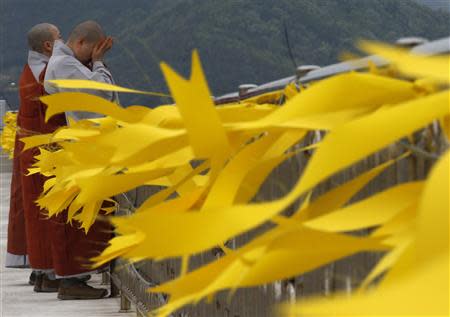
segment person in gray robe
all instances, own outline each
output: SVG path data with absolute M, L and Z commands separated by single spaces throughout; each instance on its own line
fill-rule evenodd
M 79 91 L 93 94 L 113 102 L 118 103 L 118 96 L 116 92 L 85 89 L 80 89 L 60 88 L 47 81 L 58 79 L 75 79 L 90 80 L 110 84 L 115 84 L 111 71 L 105 66 L 103 59 L 106 52 L 110 50 L 113 44 L 112 37 L 106 37 L 99 24 L 93 21 L 87 21 L 78 25 L 71 33 L 66 43 L 60 40 L 55 42 L 52 55 L 49 61 L 46 72 L 44 85 L 45 91 L 49 94 L 68 91 Z M 76 112 L 69 112 L 65 115 L 71 116 L 78 120 L 98 117 L 98 114 L 87 112 L 78 111 Z
M 103 62 L 105 54 L 110 50 L 113 44 L 112 38 L 106 36 L 99 24 L 93 21 L 86 21 L 76 26 L 70 34 L 66 43 L 59 41 L 55 42 L 52 55 L 49 60 L 45 76 L 44 87 L 46 93 L 50 94 L 79 91 L 95 95 L 110 101 L 118 103 L 117 93 L 108 91 L 85 89 L 71 89 L 61 88 L 49 82 L 49 80 L 64 79 L 77 79 L 88 80 L 110 84 L 115 84 L 110 71 Z M 76 262 L 76 258 L 87 260 L 91 257 L 97 255 L 105 248 L 110 237 L 111 228 L 104 222 L 96 221 L 86 236 L 78 229 L 66 223 L 65 214 L 61 213 L 54 221 L 55 225 L 55 231 L 52 240 L 55 244 L 55 249 L 59 248 L 54 261 L 56 277 L 61 280 L 58 295 L 58 299 L 88 299 L 101 298 L 107 295 L 106 289 L 90 287 L 86 282 L 86 276 L 94 272 L 87 271 Z M 66 123 L 68 115 L 78 120 L 96 118 L 99 114 L 83 111 L 66 112 Z M 71 257 L 61 257 L 68 251 Z

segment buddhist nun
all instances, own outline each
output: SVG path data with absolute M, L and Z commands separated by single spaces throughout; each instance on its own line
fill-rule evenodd
M 46 67 L 52 52 L 55 40 L 60 39 L 60 33 L 57 27 L 48 23 L 41 23 L 31 28 L 27 35 L 29 49 L 27 62 L 20 77 L 19 88 L 20 104 L 17 119 L 18 130 L 16 134 L 11 189 L 10 211 L 8 229 L 8 243 L 6 261 L 6 267 L 31 267 L 33 271 L 29 283 L 33 285 L 36 292 L 54 292 L 58 290 L 59 282 L 55 280 L 52 261 L 52 251 L 49 236 L 49 225 L 44 211 L 39 208 L 35 202 L 43 190 L 43 177 L 38 174 L 27 176 L 29 167 L 33 164 L 33 157 L 40 152 L 36 149 L 23 150 L 23 144 L 19 138 L 42 133 L 44 120 L 44 106 L 38 99 L 44 94 L 43 83 Z M 58 121 L 65 118 L 54 117 L 47 125 L 47 130 L 52 129 L 51 125 L 58 126 Z
M 105 36 L 99 24 L 93 21 L 87 21 L 80 24 L 74 28 L 69 37 L 67 43 L 61 41 L 57 41 L 45 76 L 45 89 L 48 94 L 67 91 L 80 91 L 96 95 L 113 102 L 118 102 L 118 97 L 116 92 L 96 90 L 70 89 L 58 87 L 47 81 L 57 79 L 75 79 L 90 80 L 110 84 L 114 84 L 114 80 L 111 73 L 105 65 L 103 61 L 105 53 L 110 50 L 113 44 L 112 38 Z M 66 114 L 76 119 L 96 118 L 97 114 L 79 111 L 81 112 L 70 112 Z
M 90 271 L 86 265 L 91 258 L 101 253 L 111 237 L 111 228 L 105 221 L 96 221 L 91 227 L 87 234 L 80 228 L 80 224 L 74 220 L 71 225 L 67 223 L 67 212 L 65 211 L 49 219 L 51 226 L 51 239 L 53 254 L 53 264 L 57 279 L 61 280 L 57 297 L 64 300 L 73 299 L 88 299 L 101 298 L 107 295 L 106 289 L 98 289 L 90 287 L 85 281 L 87 276 L 96 272 Z M 47 94 L 51 94 L 75 90 L 62 89 L 51 84 L 48 80 L 61 79 L 80 79 L 112 84 L 114 83 L 111 73 L 103 63 L 103 59 L 106 52 L 111 49 L 113 43 L 112 38 L 106 37 L 100 25 L 93 21 L 86 21 L 76 26 L 69 35 L 67 42 L 56 41 L 46 70 L 44 87 Z M 117 94 L 105 91 L 87 90 L 85 92 L 96 95 L 111 101 L 117 101 Z M 95 114 L 87 112 L 73 112 L 64 114 L 77 119 L 86 119 L 95 117 Z

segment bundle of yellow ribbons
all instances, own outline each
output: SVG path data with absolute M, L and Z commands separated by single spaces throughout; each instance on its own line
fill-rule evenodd
M 3 150 L 8 156 L 12 160 L 14 153 L 15 138 L 17 126 L 17 113 L 9 111 L 4 114 L 3 120 L 4 126 L 0 138 L 1 146 Z
M 142 185 L 163 186 L 159 192 L 149 197 L 131 216 L 111 216 L 117 234 L 103 253 L 94 259 L 96 266 L 120 256 L 129 260 L 182 258 L 183 268 L 179 277 L 150 290 L 170 294 L 169 302 L 154 312 L 164 317 L 187 304 L 195 303 L 222 290 L 260 285 L 302 274 L 324 265 L 362 251 L 385 251 L 383 258 L 364 280 L 356 294 L 350 297 L 338 295 L 332 298 L 304 301 L 299 305 L 284 305 L 279 312 L 287 316 L 314 315 L 394 315 L 405 314 L 448 315 L 449 169 L 449 152 L 442 154 L 426 180 L 403 183 L 351 204 L 349 200 L 367 184 L 396 160 L 387 161 L 313 200 L 309 195 L 316 185 L 357 162 L 433 122 L 438 122 L 449 142 L 449 56 L 424 57 L 379 44 L 363 43 L 362 49 L 388 59 L 392 64 L 390 72 L 347 73 L 316 82 L 299 92 L 292 84 L 277 95 L 284 94 L 286 101 L 280 106 L 263 103 L 271 98 L 260 98 L 222 106 L 214 105 L 197 53 L 193 53 L 191 78 L 183 78 L 165 64 L 160 64 L 175 104 L 151 109 L 141 106 L 121 107 L 95 96 L 73 92 L 46 96 L 41 99 L 48 107 L 46 118 L 64 111 L 90 111 L 105 115 L 100 119 L 74 121 L 50 135 L 41 135 L 24 138 L 25 149 L 56 142 L 61 148 L 53 152 L 42 148 L 30 173 L 41 173 L 50 177 L 38 202 L 51 215 L 67 211 L 69 221 L 76 219 L 87 232 L 96 218 L 103 201 Z M 325 139 L 307 148 L 315 147 L 314 153 L 291 191 L 279 199 L 260 202 L 252 200 L 269 174 L 283 162 L 305 148 L 296 147 L 310 131 L 326 131 Z M 267 222 L 272 222 L 275 226 L 236 250 L 225 247 L 224 242 Z M 187 264 L 191 256 L 219 246 L 225 250 L 225 256 L 188 273 Z M 134 93 L 142 92 L 115 86 L 81 81 L 54 81 L 62 87 L 100 89 Z M 287 216 L 282 212 L 302 198 L 306 197 L 293 215 Z M 347 232 L 376 227 L 368 236 L 350 236 Z M 384 272 L 388 272 L 375 287 L 370 287 Z

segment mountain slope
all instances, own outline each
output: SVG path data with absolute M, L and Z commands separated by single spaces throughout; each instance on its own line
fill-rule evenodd
M 12 90 L 8 88 L 9 81 L 16 81 L 26 57 L 25 34 L 28 28 L 37 22 L 47 21 L 58 24 L 66 37 L 74 24 L 87 19 L 95 19 L 103 25 L 106 31 L 116 37 L 115 46 L 108 56 L 108 62 L 119 84 L 141 89 L 160 91 L 167 90 L 158 65 L 159 61 L 164 60 L 186 76 L 189 72 L 191 50 L 198 48 L 213 94 L 217 95 L 235 90 L 240 83 L 261 83 L 292 74 L 295 68 L 289 57 L 285 42 L 283 23 L 287 26 L 293 54 L 297 64 L 326 64 L 334 62 L 341 52 L 352 48 L 355 41 L 360 38 L 393 41 L 402 36 L 423 36 L 432 39 L 447 36 L 449 15 L 443 12 L 437 12 L 409 0 L 323 0 L 319 1 L 303 0 L 231 0 L 227 1 L 211 0 L 205 1 L 183 0 L 134 0 L 131 4 L 119 0 L 73 1 L 46 0 L 37 6 L 35 0 L 2 0 L 0 17 L 3 24 L 0 93 Z M 150 98 L 123 96 L 122 100 L 127 104 L 141 102 L 152 104 L 160 102 Z M 26 4 L 33 4 L 33 10 L 27 9 Z
M 442 10 L 450 12 L 450 0 L 416 0 L 417 2 L 421 4 L 429 7 L 434 10 Z

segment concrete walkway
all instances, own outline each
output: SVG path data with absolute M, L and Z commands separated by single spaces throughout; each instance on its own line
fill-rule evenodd
M 61 301 L 56 298 L 56 293 L 34 293 L 32 287 L 27 282 L 31 271 L 28 269 L 8 269 L 4 267 L 4 262 L 6 250 L 8 213 L 9 211 L 9 198 L 11 175 L 11 163 L 5 155 L 1 155 L 0 160 L 0 241 L 1 246 L 0 277 L 1 282 L 0 287 L 1 296 L 0 311 L 0 317 L 15 317 L 19 316 L 28 317 L 40 316 L 51 317 L 93 317 L 98 316 L 119 317 L 126 317 L 137 316 L 134 312 L 119 313 L 119 298 L 110 298 L 98 300 L 93 300 Z M 89 283 L 93 286 L 109 288 L 109 286 L 101 286 L 101 276 L 96 274 Z

